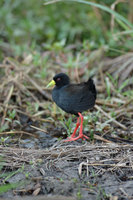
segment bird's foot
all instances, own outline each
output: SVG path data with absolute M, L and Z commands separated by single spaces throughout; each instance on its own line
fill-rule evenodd
M 82 134 L 82 135 L 77 136 L 79 137 L 69 137 L 65 140 L 63 142 L 75 141 L 79 139 L 85 140 L 86 139 L 84 138 L 89 139 L 86 135 Z

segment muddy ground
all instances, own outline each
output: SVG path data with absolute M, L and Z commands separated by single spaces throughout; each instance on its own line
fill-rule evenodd
M 110 140 L 110 144 L 99 140 L 95 141 L 78 141 L 66 143 L 54 136 L 59 132 L 61 136 L 62 130 L 54 128 L 48 133 L 36 131 L 28 125 L 26 129 L 37 137 L 25 136 L 24 135 L 19 139 L 19 143 L 12 144 L 13 139 L 9 138 L 6 144 L 0 146 L 0 154 L 3 159 L 3 165 L 1 173 L 14 172 L 14 174 L 1 178 L 1 183 L 12 184 L 16 183 L 19 185 L 0 195 L 1 197 L 11 199 L 28 196 L 26 199 L 30 198 L 31 195 L 37 199 L 41 199 L 41 195 L 47 199 L 79 199 L 84 200 L 89 199 L 93 200 L 106 199 L 120 200 L 133 199 L 133 142 L 128 143 L 124 142 L 118 143 Z M 50 130 L 50 129 L 47 123 L 47 129 Z M 55 196 L 57 195 L 62 195 L 59 197 Z M 85 135 L 88 135 L 87 131 Z
M 36 78 L 33 74 L 38 74 L 39 68 L 29 63 L 29 67 L 12 59 L 6 58 L 1 66 L 0 109 L 0 119 L 1 123 L 0 130 L 0 197 L 5 199 L 31 199 L 52 199 L 57 200 L 61 199 L 96 200 L 122 200 L 133 199 L 133 111 L 132 82 L 127 85 L 123 85 L 123 90 L 120 89 L 123 79 L 123 74 L 125 79 L 129 76 L 129 72 L 126 67 L 125 63 L 125 59 L 132 62 L 132 58 L 133 54 L 129 53 L 123 57 L 119 57 L 115 59 L 104 62 L 104 66 L 98 70 L 95 80 L 98 95 L 96 104 L 94 110 L 90 113 L 87 111 L 84 115 L 85 122 L 84 133 L 91 139 L 87 141 L 64 142 L 64 140 L 73 129 L 75 125 L 76 117 L 71 122 L 72 116 L 63 113 L 56 108 L 51 101 L 50 91 L 47 91 L 44 87 L 48 82 L 51 77 L 51 72 L 53 72 L 53 67 L 48 70 L 49 74 L 45 83 L 41 80 Z M 107 80 L 110 85 L 107 95 L 106 83 L 103 78 L 107 72 L 106 66 L 109 72 L 114 78 L 116 74 L 121 79 L 117 88 L 107 76 Z M 56 59 L 59 63 L 58 57 L 54 57 L 54 64 Z M 85 80 L 81 75 L 80 80 Z M 78 72 L 82 72 L 82 67 Z M 71 75 L 75 82 L 75 77 Z M 51 62 L 51 56 L 48 62 Z M 51 66 L 55 66 L 52 62 Z M 59 71 L 63 70 L 60 67 Z

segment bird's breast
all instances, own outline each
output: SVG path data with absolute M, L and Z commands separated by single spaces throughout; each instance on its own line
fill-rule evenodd
M 62 109 L 66 112 L 70 113 L 68 112 L 70 112 L 71 102 L 70 104 L 70 99 L 66 94 L 66 93 L 62 91 L 62 89 L 57 90 L 59 89 L 53 89 L 52 94 L 52 98 L 55 103 Z

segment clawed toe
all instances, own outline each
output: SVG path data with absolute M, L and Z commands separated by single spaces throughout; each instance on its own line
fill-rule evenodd
M 89 139 L 86 135 L 82 134 L 84 135 L 80 135 L 77 137 L 70 137 L 69 139 L 69 137 L 65 140 L 63 142 L 75 141 L 79 139 L 85 140 L 86 139 L 84 138 Z

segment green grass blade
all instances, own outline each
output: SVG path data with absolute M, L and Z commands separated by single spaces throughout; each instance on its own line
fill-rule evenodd
M 0 194 L 2 194 L 12 189 L 18 188 L 19 187 L 25 184 L 24 181 L 20 181 L 22 182 L 18 182 L 9 184 L 4 184 L 0 186 Z
M 133 24 L 129 22 L 126 18 L 114 11 L 106 6 L 92 2 L 83 0 L 53 0 L 49 1 L 43 4 L 46 5 L 47 5 L 59 2 L 68 2 L 68 1 L 72 2 L 76 2 L 86 4 L 92 6 L 94 6 L 103 10 L 115 16 L 118 20 L 123 22 L 127 25 L 129 26 L 129 30 L 131 27 L 133 30 Z M 127 31 L 127 26 L 126 29 Z

